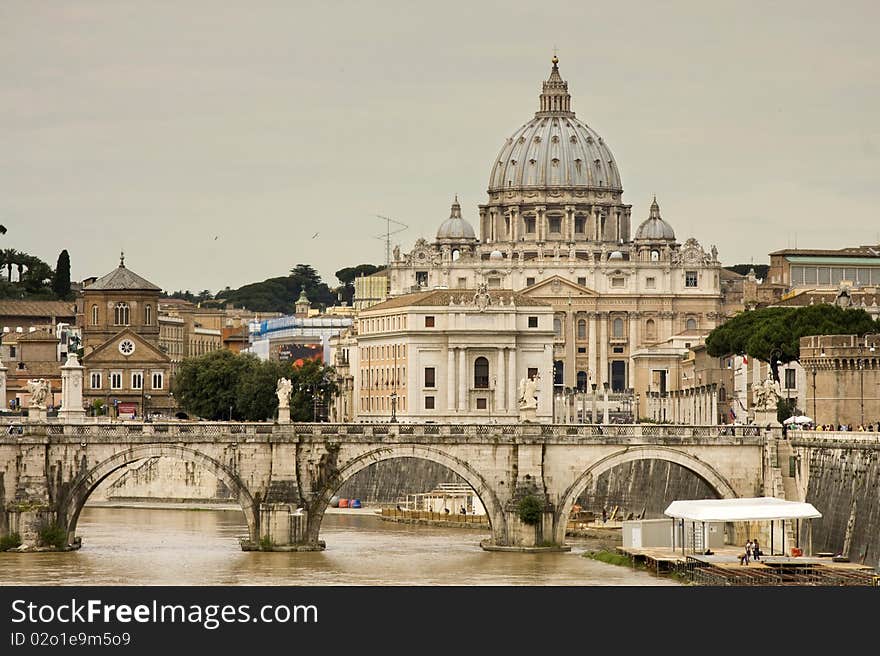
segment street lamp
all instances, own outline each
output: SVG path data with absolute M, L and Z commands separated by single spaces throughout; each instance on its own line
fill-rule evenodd
M 390 419 L 390 423 L 397 423 L 396 412 L 396 404 L 398 396 L 396 392 L 392 392 L 390 396 L 392 414 Z

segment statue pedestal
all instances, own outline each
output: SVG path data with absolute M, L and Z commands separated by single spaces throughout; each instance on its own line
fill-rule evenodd
M 521 423 L 529 422 L 533 423 L 537 422 L 536 413 L 537 408 L 531 407 L 525 408 L 519 408 L 519 419 Z
M 278 416 L 277 423 L 282 424 L 290 424 L 290 407 L 279 407 L 278 412 Z
M 34 407 L 28 409 L 28 421 L 34 423 L 47 423 L 47 412 L 46 408 L 32 408 Z
M 780 428 L 781 424 L 777 420 L 777 413 L 775 409 L 771 410 L 758 410 L 756 409 L 754 414 L 755 416 L 755 424 L 762 427 Z

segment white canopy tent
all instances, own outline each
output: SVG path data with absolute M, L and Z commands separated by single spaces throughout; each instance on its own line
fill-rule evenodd
M 680 522 L 682 534 L 681 544 L 683 552 L 685 547 L 684 532 L 685 520 L 693 523 L 700 522 L 704 527 L 707 522 L 738 522 L 771 521 L 771 539 L 770 550 L 773 555 L 773 525 L 775 521 L 782 521 L 782 549 L 784 554 L 785 548 L 784 537 L 785 533 L 784 524 L 786 520 L 796 522 L 796 546 L 799 546 L 800 520 L 818 518 L 822 516 L 812 504 L 769 497 L 752 498 L 685 500 L 673 501 L 663 513 L 673 519 L 673 550 L 675 546 L 675 522 Z

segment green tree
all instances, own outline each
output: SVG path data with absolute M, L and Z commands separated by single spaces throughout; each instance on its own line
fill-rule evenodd
M 714 358 L 735 354 L 746 354 L 770 364 L 773 378 L 778 381 L 778 364 L 799 360 L 799 345 L 801 337 L 813 335 L 842 334 L 856 334 L 861 335 L 878 330 L 878 324 L 862 309 L 846 309 L 830 304 L 819 304 L 802 307 L 770 307 L 741 313 L 713 330 L 706 338 L 707 353 Z
M 71 294 L 70 273 L 70 258 L 66 248 L 59 253 L 52 285 L 54 293 L 61 299 L 65 299 L 69 298 Z
M 245 420 L 252 421 L 272 420 L 275 416 L 278 406 L 276 391 L 277 381 L 281 378 L 293 378 L 293 368 L 289 362 L 278 362 L 266 361 L 246 370 L 241 374 L 237 388 L 237 406 L 238 412 Z
M 756 278 L 764 279 L 766 280 L 769 270 L 769 265 L 764 264 L 760 265 L 746 264 L 739 264 L 735 265 L 723 267 L 727 270 L 743 275 L 747 275 L 750 269 L 754 269 Z
M 291 419 L 295 421 L 311 422 L 326 416 L 332 397 L 337 393 L 338 389 L 333 379 L 334 368 L 325 365 L 321 362 L 313 360 L 306 360 L 301 367 L 294 367 L 292 371 L 291 414 Z
M 247 354 L 236 354 L 224 349 L 197 357 L 184 359 L 181 363 L 173 382 L 173 392 L 180 405 L 193 415 L 207 419 L 217 420 L 236 419 L 240 421 L 243 417 L 238 407 L 239 382 L 245 374 L 259 365 L 259 361 L 255 356 Z

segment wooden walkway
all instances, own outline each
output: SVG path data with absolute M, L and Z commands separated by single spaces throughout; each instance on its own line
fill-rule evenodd
M 711 555 L 691 554 L 666 548 L 645 548 L 641 549 L 618 547 L 618 551 L 658 573 L 672 571 L 689 575 L 695 583 L 705 585 L 820 585 L 843 586 L 853 585 L 864 586 L 880 585 L 880 575 L 871 567 L 857 563 L 845 562 L 836 562 L 826 557 L 791 557 L 780 555 L 766 555 L 757 561 L 751 560 L 748 565 L 741 564 L 739 559 L 742 549 L 730 547 L 719 548 Z

